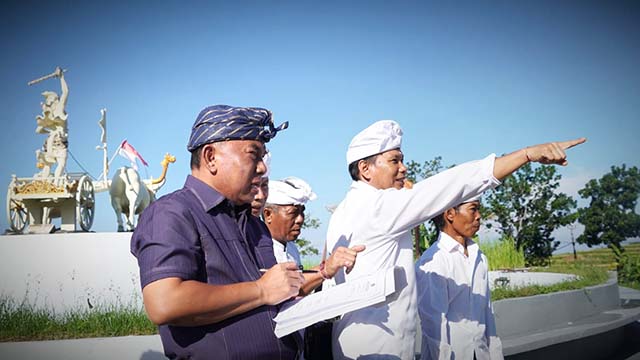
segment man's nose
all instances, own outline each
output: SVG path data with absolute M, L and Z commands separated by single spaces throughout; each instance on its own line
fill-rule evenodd
M 266 172 L 266 166 L 263 160 L 262 159 L 257 163 L 256 172 L 259 175 L 264 175 Z

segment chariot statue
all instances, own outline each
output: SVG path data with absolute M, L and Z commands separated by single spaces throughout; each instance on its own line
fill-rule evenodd
M 7 215 L 11 229 L 14 233 L 33 232 L 53 232 L 52 218 L 61 218 L 61 230 L 68 231 L 90 231 L 95 215 L 95 193 L 110 191 L 112 205 L 117 216 L 118 231 L 125 230 L 121 217 L 122 213 L 126 214 L 126 230 L 132 230 L 135 225 L 134 214 L 139 214 L 155 197 L 156 191 L 164 185 L 168 164 L 175 161 L 175 157 L 167 153 L 162 163 L 163 169 L 162 175 L 157 179 L 141 180 L 135 168 L 124 167 L 117 170 L 113 180 L 108 178 L 109 168 L 106 127 L 106 109 L 102 109 L 98 123 L 102 131 L 101 144 L 95 148 L 103 151 L 103 172 L 98 179 L 94 179 L 87 173 L 68 173 L 66 167 L 69 150 L 68 116 L 66 106 L 69 94 L 69 88 L 64 75 L 66 70 L 58 67 L 52 73 L 28 82 L 30 86 L 49 79 L 57 78 L 60 82 L 61 90 L 60 95 L 53 91 L 43 91 L 44 100 L 41 104 L 42 114 L 36 116 L 36 126 L 35 133 L 45 135 L 45 139 L 41 148 L 36 151 L 36 167 L 40 170 L 31 178 L 22 178 L 12 175 L 7 194 Z M 112 182 L 116 185 L 112 190 Z

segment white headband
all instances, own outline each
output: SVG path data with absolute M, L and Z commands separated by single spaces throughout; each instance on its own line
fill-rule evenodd
M 309 184 L 302 180 L 296 177 L 288 177 L 282 180 L 269 181 L 269 193 L 267 201 L 267 204 L 282 205 L 304 205 L 307 201 L 316 199 L 317 195 L 312 190 Z
M 372 155 L 378 154 L 389 150 L 401 148 L 402 136 L 402 130 L 397 122 L 390 120 L 381 120 L 371 125 L 356 135 L 352 140 L 348 148 L 346 156 L 347 162 L 349 164 Z

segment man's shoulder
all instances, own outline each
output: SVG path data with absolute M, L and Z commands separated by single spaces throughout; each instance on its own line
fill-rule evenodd
M 440 245 L 441 242 L 437 241 L 429 247 L 421 256 L 416 263 L 416 267 L 420 267 L 424 265 L 429 264 L 442 263 L 446 261 L 447 250 L 446 252 Z
M 248 215 L 247 225 L 252 228 L 261 235 L 266 235 L 270 238 L 272 237 L 271 236 L 268 228 L 264 222 L 260 219 L 254 216 L 250 215 L 249 217 Z
M 188 213 L 197 206 L 200 206 L 197 199 L 192 192 L 186 188 L 182 188 L 165 195 L 152 202 L 142 214 L 148 213 L 151 214 L 155 213 L 164 215 L 175 214 L 184 214 Z

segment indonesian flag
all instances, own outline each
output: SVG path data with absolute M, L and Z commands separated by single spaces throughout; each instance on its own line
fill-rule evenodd
M 126 138 L 120 145 L 117 151 L 119 155 L 124 157 L 128 159 L 131 163 L 133 168 L 137 169 L 136 162 L 136 158 L 139 159 L 144 166 L 148 166 L 148 164 L 136 150 L 133 146 L 128 143 Z

